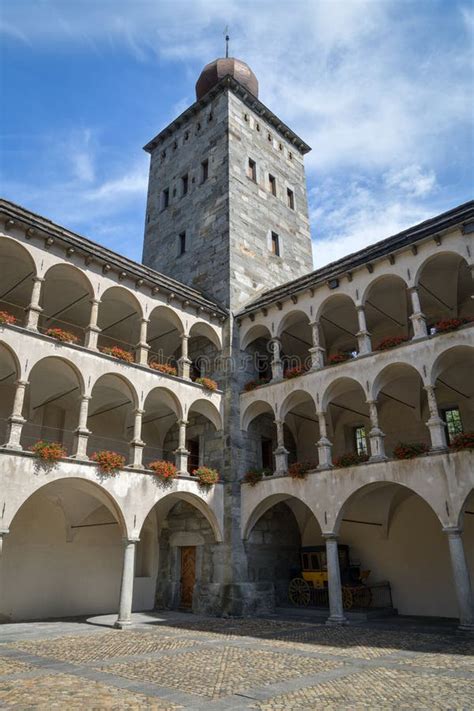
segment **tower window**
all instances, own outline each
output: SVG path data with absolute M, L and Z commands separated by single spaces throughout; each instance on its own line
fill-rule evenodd
M 463 433 L 463 427 L 459 409 L 457 406 L 452 408 L 442 410 L 442 416 L 447 428 L 448 443 L 451 444 L 454 438 L 459 434 Z
M 280 250 L 279 235 L 276 233 L 272 231 L 271 236 L 271 252 L 276 256 L 280 256 Z
M 260 126 L 257 122 L 256 124 L 256 129 L 259 133 L 260 129 Z
M 288 154 L 289 160 L 291 160 L 293 159 L 293 155 L 292 152 L 289 152 L 289 156 Z
M 184 230 L 183 232 L 179 234 L 179 246 L 178 244 L 179 250 L 179 254 L 180 256 L 184 254 L 186 250 L 186 233 Z
M 268 141 L 271 142 L 272 142 L 272 137 L 271 133 L 268 133 L 267 136 Z
M 206 160 L 202 161 L 201 166 L 201 183 L 205 182 L 208 178 L 209 172 L 209 162 L 207 158 Z
M 353 429 L 354 437 L 354 441 L 356 453 L 359 455 L 363 455 L 368 453 L 367 442 L 366 431 L 364 426 L 358 426 Z
M 295 207 L 294 202 L 294 194 L 292 190 L 288 188 L 287 189 L 287 204 L 290 209 L 294 210 Z
M 189 131 L 185 131 L 184 136 L 184 141 L 187 141 L 189 138 Z
M 256 182 L 257 180 L 257 175 L 256 162 L 250 158 L 248 160 L 247 175 L 252 181 Z
M 276 179 L 273 175 L 269 174 L 268 176 L 269 182 L 270 191 L 274 197 L 277 193 L 276 184 Z
M 166 209 L 169 205 L 169 188 L 167 188 L 162 191 L 161 198 L 161 208 L 162 210 Z
M 181 177 L 181 195 L 184 196 L 188 193 L 189 182 L 189 178 L 188 174 L 186 174 Z

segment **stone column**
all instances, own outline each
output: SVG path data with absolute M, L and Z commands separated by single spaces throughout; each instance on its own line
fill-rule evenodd
M 322 533 L 326 541 L 326 551 L 327 561 L 328 583 L 329 605 L 330 615 L 326 622 L 327 625 L 343 625 L 348 624 L 347 620 L 344 615 L 343 606 L 341 580 L 337 537 L 334 533 L 326 534 Z
M 125 628 L 131 625 L 131 619 L 133 595 L 135 555 L 136 545 L 139 542 L 139 538 L 123 538 L 124 551 L 123 566 L 122 572 L 119 607 L 119 614 L 114 626 L 119 629 Z
M 326 412 L 322 411 L 317 413 L 319 422 L 320 439 L 317 443 L 319 464 L 318 465 L 318 470 L 324 470 L 332 467 L 332 445 L 327 436 L 327 429 Z
M 188 457 L 189 453 L 186 447 L 186 433 L 187 421 L 183 419 L 178 421 L 179 429 L 179 434 L 178 447 L 175 451 L 175 462 L 177 469 L 180 474 L 188 474 Z
M 9 431 L 7 443 L 5 445 L 6 448 L 16 450 L 21 450 L 22 448 L 20 441 L 23 426 L 26 421 L 22 414 L 25 392 L 28 381 L 18 380 L 16 383 L 16 389 L 14 399 L 12 414 L 9 419 Z
M 44 277 L 33 277 L 33 286 L 30 304 L 26 310 L 26 328 L 33 330 L 38 330 L 38 323 L 39 317 L 42 312 L 42 308 L 40 306 L 40 301 L 42 285 L 44 281 Z
M 142 424 L 142 417 L 144 413 L 144 410 L 137 408 L 134 413 L 134 423 L 133 438 L 130 444 L 130 462 L 129 466 L 135 469 L 142 469 L 143 467 L 142 461 L 143 453 L 143 449 L 145 445 L 141 438 Z
M 311 370 L 318 370 L 324 367 L 324 357 L 325 349 L 321 346 L 320 341 L 320 332 L 319 327 L 320 325 L 318 321 L 311 321 L 310 324 L 312 331 L 312 340 L 313 346 L 309 350 L 311 357 L 312 364 L 311 366 Z
M 87 427 L 88 412 L 89 404 L 91 397 L 90 395 L 83 395 L 81 398 L 78 426 L 75 432 L 75 437 L 73 458 L 83 460 L 88 460 L 87 452 L 88 436 L 91 434 Z
M 443 532 L 447 534 L 456 593 L 459 611 L 459 629 L 474 632 L 474 604 L 471 585 L 460 528 L 454 526 L 443 528 Z
M 150 346 L 147 341 L 147 331 L 149 320 L 145 318 L 142 318 L 140 324 L 140 335 L 139 342 L 136 347 L 135 354 L 135 358 L 136 362 L 142 365 L 147 365 L 148 361 L 148 353 L 150 349 Z
M 279 419 L 275 421 L 277 436 L 277 447 L 274 452 L 275 458 L 275 474 L 287 474 L 288 470 L 288 451 L 284 445 L 284 421 Z
M 281 359 L 281 341 L 277 338 L 273 338 L 271 342 L 272 352 L 272 360 L 271 364 L 272 374 L 272 382 L 277 382 L 283 380 L 283 365 Z
M 421 310 L 421 306 L 417 287 L 411 287 L 409 291 L 411 299 L 413 313 L 410 317 L 413 328 L 413 340 L 425 337 L 428 335 L 425 317 Z
M 90 315 L 89 324 L 86 330 L 85 343 L 86 347 L 92 350 L 97 350 L 98 336 L 101 330 L 97 325 L 98 319 L 99 307 L 101 303 L 99 299 L 94 299 L 90 301 L 91 305 L 91 310 Z
M 192 361 L 188 358 L 188 353 L 189 335 L 184 333 L 181 336 L 181 356 L 178 360 L 178 372 L 179 376 L 185 379 L 190 380 L 190 368 Z
M 445 424 L 439 415 L 435 392 L 435 387 L 431 385 L 424 386 L 427 395 L 430 417 L 426 423 L 430 431 L 431 445 L 431 450 L 438 451 L 447 449 L 446 433 Z
M 9 529 L 4 528 L 0 528 L 0 599 L 4 598 L 3 597 L 2 590 L 2 583 L 6 576 L 2 572 L 2 560 L 3 544 L 5 539 L 9 532 Z
M 379 427 L 377 406 L 377 402 L 374 400 L 368 400 L 371 428 L 369 434 L 371 455 L 370 457 L 370 461 L 383 461 L 387 459 L 384 448 L 384 439 L 385 435 Z
M 359 330 L 356 335 L 357 336 L 359 353 L 360 354 L 372 353 L 371 340 L 369 331 L 368 333 L 364 306 L 360 305 L 356 307 L 358 319 Z

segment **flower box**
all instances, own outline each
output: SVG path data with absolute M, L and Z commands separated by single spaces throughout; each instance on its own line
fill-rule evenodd
M 219 473 L 214 469 L 202 466 L 194 470 L 193 474 L 199 481 L 202 486 L 211 486 L 215 484 L 219 481 Z
M 243 478 L 243 482 L 254 486 L 262 480 L 264 476 L 271 476 L 273 472 L 267 468 L 258 469 L 256 468 L 252 468 L 247 471 Z
M 290 379 L 301 376 L 302 375 L 307 372 L 307 368 L 306 368 L 302 366 L 298 366 L 296 367 L 290 368 L 284 371 L 283 375 L 284 379 Z
M 102 451 L 94 452 L 90 458 L 93 462 L 97 463 L 101 472 L 109 474 L 115 473 L 125 466 L 125 457 L 115 452 L 103 450 Z
M 245 392 L 249 392 L 261 386 L 268 384 L 271 380 L 266 378 L 264 379 L 259 379 L 251 380 L 245 384 L 244 388 Z
M 471 318 L 452 318 L 448 319 L 442 320 L 434 324 L 433 328 L 434 328 L 435 333 L 444 333 L 455 330 L 467 323 L 473 322 Z
M 117 346 L 112 346 L 110 347 L 105 347 L 101 349 L 102 353 L 112 356 L 116 358 L 124 361 L 128 363 L 134 363 L 134 358 L 133 354 L 128 351 Z
M 328 360 L 328 364 L 331 365 L 335 365 L 350 360 L 353 356 L 349 353 L 337 353 L 330 356 L 329 356 Z
M 334 467 L 341 468 L 348 467 L 360 464 L 368 461 L 369 455 L 366 453 L 361 454 L 353 452 L 349 452 L 351 453 L 346 453 L 335 459 L 333 463 Z
M 169 461 L 161 460 L 157 460 L 149 463 L 148 468 L 153 471 L 156 476 L 164 482 L 174 480 L 178 475 L 178 471 L 175 465 Z
M 374 350 L 381 351 L 386 350 L 400 345 L 403 343 L 408 341 L 408 338 L 401 336 L 390 336 L 383 339 L 379 343 Z
M 394 448 L 393 454 L 394 458 L 401 460 L 411 459 L 426 453 L 429 451 L 428 445 L 424 443 L 400 443 Z
M 67 450 L 59 443 L 40 440 L 31 447 L 31 450 L 37 457 L 46 462 L 55 462 L 66 457 L 67 457 Z
M 289 467 L 288 472 L 289 476 L 295 479 L 305 479 L 308 472 L 317 468 L 317 464 L 312 462 L 295 462 Z
M 455 436 L 453 440 L 450 445 L 450 449 L 455 451 L 459 451 L 467 449 L 470 450 L 474 450 L 474 432 L 469 432 L 465 433 L 461 433 Z
M 150 362 L 149 367 L 159 372 L 169 375 L 173 376 L 177 376 L 177 370 L 175 367 L 168 364 L 163 364 L 154 362 Z
M 16 317 L 6 311 L 0 311 L 0 325 L 6 324 L 8 325 L 12 325 L 16 323 Z
M 201 385 L 207 390 L 213 392 L 217 390 L 217 383 L 213 380 L 209 378 L 205 377 L 199 377 L 201 378 L 196 378 L 195 382 Z
M 46 330 L 45 335 L 55 339 L 61 342 L 68 343 L 77 343 L 78 339 L 76 335 L 71 332 L 62 329 L 57 327 L 53 327 Z

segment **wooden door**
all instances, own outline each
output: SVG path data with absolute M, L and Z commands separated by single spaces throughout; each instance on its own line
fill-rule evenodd
M 188 609 L 192 608 L 192 603 L 194 587 L 196 575 L 196 546 L 188 546 L 186 547 L 181 547 L 181 592 L 180 607 Z

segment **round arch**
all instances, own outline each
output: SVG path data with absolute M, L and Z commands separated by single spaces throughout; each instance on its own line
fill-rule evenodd
M 205 500 L 197 494 L 189 492 L 182 491 L 180 492 L 171 492 L 153 503 L 145 512 L 142 516 L 139 524 L 136 529 L 141 530 L 146 520 L 152 511 L 155 510 L 158 521 L 162 523 L 175 504 L 183 501 L 191 505 L 202 514 L 209 524 L 215 537 L 215 541 L 219 543 L 223 541 L 223 534 L 215 513 L 210 507 Z M 158 525 L 159 531 L 162 526 Z
M 144 403 L 144 410 L 147 411 L 154 400 L 159 401 L 164 406 L 171 410 L 175 415 L 177 419 L 182 419 L 184 414 L 182 406 L 179 399 L 172 390 L 162 386 L 158 386 L 151 389 L 146 395 Z
M 202 398 L 198 398 L 191 403 L 188 410 L 188 416 L 193 411 L 207 418 L 214 426 L 216 430 L 221 430 L 223 425 L 221 415 L 217 407 L 212 403 Z
M 417 287 L 422 311 L 429 324 L 433 325 L 439 321 L 454 318 L 472 318 L 474 313 L 472 276 L 466 260 L 460 253 L 453 251 L 442 251 L 429 256 L 419 267 L 415 276 L 415 283 Z
M 386 273 L 380 275 L 368 283 L 362 295 L 361 300 L 361 304 L 365 306 L 372 290 L 377 287 L 386 282 L 397 283 L 405 289 L 409 288 L 407 281 L 401 276 L 397 274 L 390 273 Z
M 138 343 L 140 336 L 140 324 L 143 317 L 143 312 L 141 304 L 135 295 L 123 286 L 112 286 L 105 290 L 101 297 L 98 312 L 98 326 L 101 330 L 98 339 L 100 349 L 117 345 L 129 349 L 134 349 Z
M 361 382 L 354 378 L 344 377 L 340 377 L 330 383 L 326 388 L 321 397 L 321 410 L 326 411 L 328 406 L 331 401 L 348 391 L 362 391 L 365 400 L 367 395 Z
M 316 411 L 316 403 L 311 393 L 305 390 L 298 389 L 286 396 L 279 408 L 279 415 L 280 419 L 284 419 L 291 410 L 299 405 L 309 402 L 313 405 Z
M 2 276 L 2 282 L 0 302 L 0 309 L 11 313 L 18 321 L 23 322 L 24 318 L 24 312 L 30 303 L 33 283 L 31 282 L 38 272 L 33 256 L 23 244 L 9 237 L 0 236 L 0 272 Z
M 457 525 L 462 529 L 464 528 L 465 520 L 464 514 L 467 512 L 466 507 L 467 507 L 470 500 L 472 501 L 472 507 L 474 511 L 474 486 L 472 486 L 464 498 L 460 507 L 459 510 L 456 521 Z M 468 513 L 471 515 L 474 515 L 470 510 Z
M 271 404 L 267 402 L 262 400 L 258 400 L 251 403 L 241 414 L 241 429 L 247 431 L 249 426 L 254 419 L 259 416 L 266 413 L 275 416 L 275 412 Z
M 210 341 L 215 347 L 219 352 L 222 348 L 222 342 L 220 337 L 217 331 L 209 324 L 204 321 L 198 321 L 193 324 L 190 329 L 189 334 L 189 338 L 199 337 L 203 337 Z
M 277 326 L 277 337 L 281 338 L 283 332 L 291 327 L 300 323 L 305 323 L 310 321 L 310 317 L 307 312 L 302 309 L 293 309 L 284 315 L 281 319 Z
M 241 339 L 241 350 L 245 350 L 252 342 L 260 338 L 268 339 L 269 341 L 272 337 L 272 334 L 267 326 L 263 324 L 254 324 L 247 330 L 242 334 Z
M 254 506 L 243 523 L 242 534 L 243 541 L 247 541 L 254 527 L 261 517 L 265 515 L 272 507 L 278 504 L 283 503 L 287 504 L 291 509 L 293 504 L 297 504 L 298 507 L 302 507 L 316 522 L 320 530 L 323 530 L 316 514 L 306 501 L 294 494 L 285 492 L 285 493 L 272 494 L 265 496 L 259 501 Z M 295 514 L 296 519 L 300 529 L 300 533 L 303 534 L 303 523 L 300 516 Z
M 10 345 L 4 342 L 5 341 L 0 341 L 0 356 L 3 350 L 7 355 L 7 360 L 10 359 L 11 361 L 11 365 L 14 369 L 14 373 L 11 375 L 15 375 L 15 379 L 20 378 L 22 371 L 20 361 L 17 355 Z M 0 382 L 5 379 L 5 372 L 0 372 Z M 1 363 L 1 357 L 0 360 Z
M 43 309 L 39 320 L 40 330 L 44 331 L 54 327 L 72 332 L 83 343 L 86 329 L 90 320 L 91 300 L 95 294 L 91 283 L 86 274 L 74 265 L 66 263 L 58 263 L 51 266 L 44 275 L 44 281 L 41 294 L 41 305 Z
M 181 333 L 185 332 L 184 324 L 179 314 L 174 310 L 171 307 L 161 304 L 152 309 L 148 317 L 150 321 L 153 319 L 162 319 L 169 322 L 173 324 L 177 330 Z
M 413 375 L 418 378 L 423 382 L 423 376 L 413 364 L 401 361 L 396 361 L 398 362 L 388 364 L 378 373 L 374 380 L 370 391 L 371 399 L 376 400 L 379 394 L 388 383 L 399 378 Z
M 432 366 L 429 376 L 429 383 L 434 386 L 441 373 L 447 369 L 454 366 L 462 360 L 473 362 L 474 360 L 474 346 L 466 345 L 462 345 L 458 346 L 454 346 L 444 351 L 437 357 Z
M 85 390 L 85 381 L 82 373 L 76 364 L 65 357 L 59 356 L 45 356 L 31 364 L 26 376 L 31 383 L 32 378 L 40 367 L 47 367 L 51 374 L 50 379 L 44 384 L 46 388 L 57 379 L 54 376 L 58 374 L 58 368 L 72 373 L 79 383 L 80 395 L 84 394 Z

